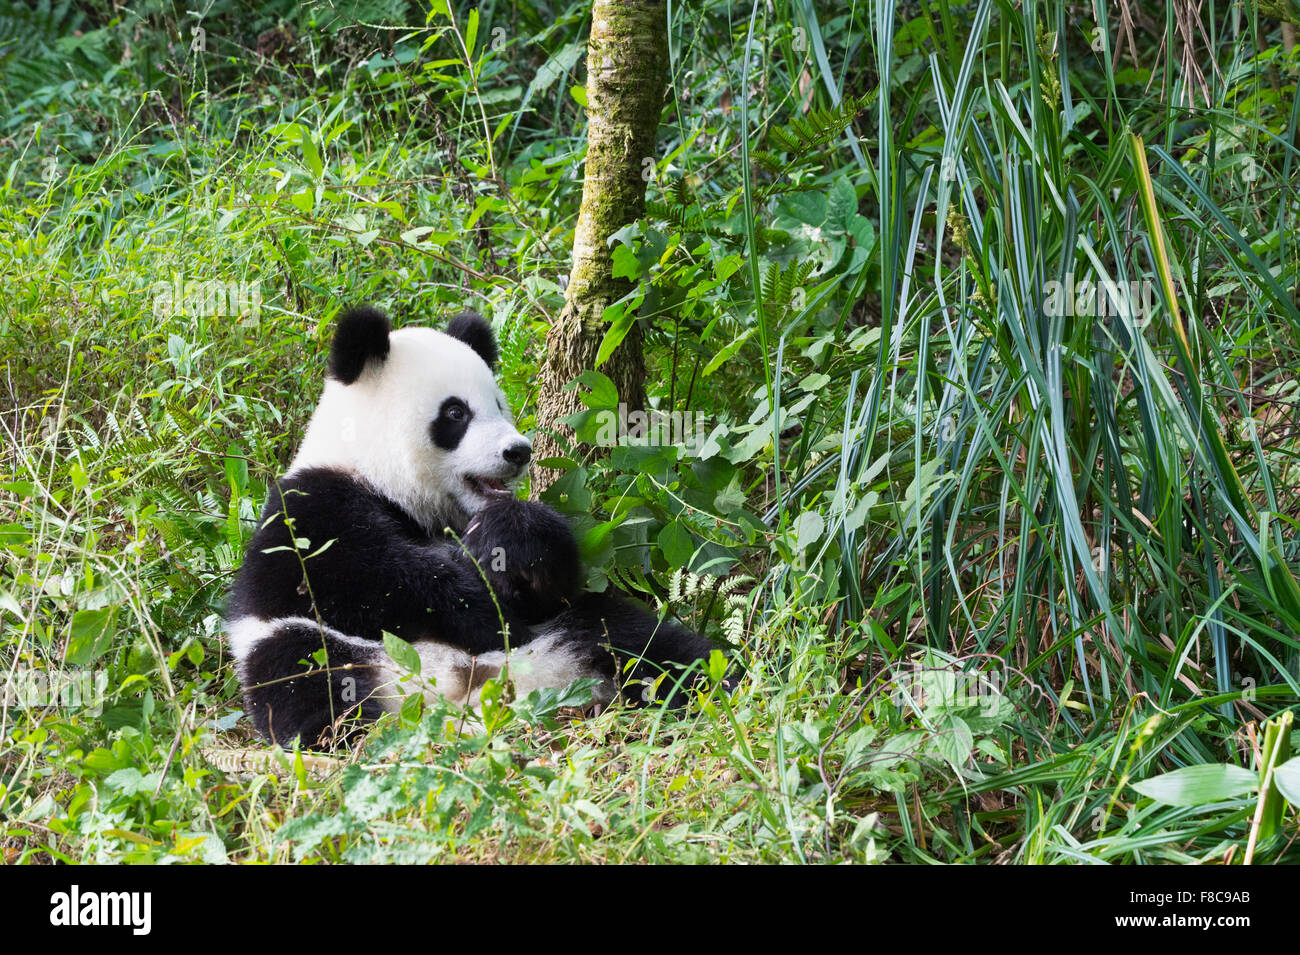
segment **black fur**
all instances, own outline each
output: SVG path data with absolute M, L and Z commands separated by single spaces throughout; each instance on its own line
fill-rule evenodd
M 256 677 L 246 689 L 246 699 L 258 733 L 268 740 L 290 746 L 297 737 L 307 746 L 327 745 L 334 740 L 348 742 L 368 723 L 382 715 L 385 709 L 372 696 L 378 683 L 374 663 L 376 653 L 322 633 L 317 627 L 300 624 L 283 624 L 271 636 L 258 643 L 243 664 L 245 673 L 268 676 L 264 683 Z
M 446 451 L 451 451 L 458 447 L 473 418 L 473 413 L 465 402 L 461 398 L 451 397 L 444 401 L 435 420 L 430 427 L 430 436 L 436 445 Z
M 359 476 L 324 467 L 300 469 L 275 484 L 232 591 L 226 617 L 251 627 L 238 673 L 255 726 L 264 737 L 287 744 L 298 738 L 307 747 L 351 740 L 360 727 L 386 710 L 373 695 L 384 679 L 378 669 L 389 662 L 381 640 L 385 631 L 407 641 L 440 641 L 474 655 L 523 646 L 543 634 L 589 670 L 621 684 L 625 678 L 648 683 L 666 671 L 671 676 L 657 696 L 681 703 L 677 664 L 689 665 L 710 653 L 711 642 L 674 622 L 662 621 L 634 603 L 612 595 L 584 593 L 578 545 L 566 520 L 546 505 L 501 496 L 473 514 L 460 543 L 450 536 L 431 536 L 414 517 Z M 330 374 L 347 385 L 355 381 L 372 360 L 384 361 L 389 351 L 389 320 L 376 309 L 364 307 L 348 312 L 339 323 L 330 358 Z M 446 451 L 458 447 L 474 417 L 466 401 L 447 399 L 426 438 Z M 498 351 L 489 324 L 471 312 L 452 320 L 447 332 L 470 346 L 492 367 Z M 525 441 L 501 453 L 522 470 L 529 455 Z M 273 632 L 258 639 L 252 620 L 268 622 Z
M 587 593 L 580 596 L 572 607 L 547 622 L 547 629 L 562 629 L 575 640 L 611 649 L 617 664 L 614 680 L 620 684 L 646 685 L 665 675 L 655 695 L 657 701 L 667 700 L 673 705 L 683 705 L 687 699 L 686 689 L 694 682 L 694 677 L 682 678 L 681 668 L 708 656 L 713 648 L 712 642 L 672 620 L 659 621 L 656 616 L 628 599 L 608 593 Z M 623 695 L 630 703 L 642 702 L 640 691 Z
M 231 620 L 250 615 L 265 620 L 292 616 L 316 619 L 342 633 L 378 642 L 385 630 L 408 641 L 435 638 L 476 654 L 502 647 L 500 618 L 478 571 L 454 541 L 431 537 L 402 509 L 344 473 L 314 467 L 277 482 L 235 584 L 228 612 Z M 526 626 L 520 616 L 506 612 L 513 644 L 523 643 Z
M 555 511 L 540 503 L 505 498 L 485 506 L 471 519 L 463 538 L 467 548 L 487 576 L 494 592 L 529 624 L 537 624 L 555 615 L 578 598 L 582 588 L 582 576 L 577 543 L 567 522 Z
M 663 621 L 625 598 L 584 592 L 577 545 L 567 521 L 545 505 L 503 497 L 476 514 L 464 536 L 464 549 L 451 539 L 429 536 L 402 509 L 343 473 L 320 468 L 305 470 L 276 484 L 236 581 L 228 610 L 229 617 L 319 619 L 327 628 L 374 643 L 370 650 L 306 625 L 287 622 L 256 645 L 239 668 L 248 706 L 259 734 L 286 745 L 299 736 L 305 746 L 351 739 L 358 725 L 374 720 L 384 709 L 369 697 L 376 687 L 375 662 L 383 660 L 381 637 L 385 630 L 409 641 L 435 639 L 476 654 L 505 648 L 500 619 L 507 621 L 510 646 L 519 647 L 542 633 L 564 632 L 569 652 L 586 659 L 592 671 L 616 680 L 647 683 L 668 672 L 656 698 L 684 702 L 674 667 L 707 656 L 713 644 L 679 624 Z M 329 669 L 313 657 L 325 648 Z M 640 689 L 628 698 L 640 702 Z
M 387 316 L 373 307 L 361 306 L 347 312 L 339 319 L 329 358 L 329 375 L 346 384 L 351 384 L 358 379 L 371 359 L 383 360 L 388 356 L 390 323 Z
M 484 361 L 490 369 L 495 370 L 498 359 L 498 347 L 490 324 L 477 313 L 468 310 L 460 313 L 452 318 L 446 330 L 447 334 L 469 345 Z

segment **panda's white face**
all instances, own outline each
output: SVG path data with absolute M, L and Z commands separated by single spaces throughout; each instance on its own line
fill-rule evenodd
M 502 393 L 483 357 L 465 342 L 429 328 L 409 327 L 388 333 L 388 355 L 370 358 L 356 379 L 347 384 L 330 377 L 290 473 L 306 467 L 332 467 L 349 471 L 401 506 L 434 534 L 446 527 L 462 532 L 469 518 L 493 498 L 511 495 L 531 456 L 531 444 L 516 429 Z

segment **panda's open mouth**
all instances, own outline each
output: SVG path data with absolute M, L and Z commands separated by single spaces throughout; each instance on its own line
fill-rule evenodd
M 513 492 L 504 481 L 496 478 L 486 478 L 467 475 L 464 480 L 472 492 L 483 497 L 510 496 Z

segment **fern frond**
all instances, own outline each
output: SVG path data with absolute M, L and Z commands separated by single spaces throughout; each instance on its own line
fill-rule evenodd
M 815 109 L 802 116 L 795 117 L 787 125 L 773 127 L 769 134 L 771 141 L 780 149 L 788 153 L 801 154 L 819 150 L 840 136 L 869 101 L 869 94 L 859 97 L 846 97 L 836 106 L 829 109 Z

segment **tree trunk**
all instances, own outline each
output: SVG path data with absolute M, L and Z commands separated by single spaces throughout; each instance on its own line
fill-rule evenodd
M 572 431 L 558 420 L 582 409 L 575 390 L 563 391 L 565 385 L 585 370 L 592 369 L 607 326 L 602 318 L 606 307 L 632 290 L 627 280 L 612 277 L 612 255 L 607 241 L 616 231 L 644 215 L 646 159 L 655 159 L 655 140 L 665 94 L 668 58 L 666 12 L 662 0 L 594 0 L 587 61 L 588 142 L 583 190 L 574 243 L 572 266 L 563 310 L 547 336 L 547 354 L 541 372 L 538 421 L 572 439 Z M 600 369 L 617 387 L 621 401 L 630 409 L 643 409 L 645 372 L 640 326 L 634 322 L 625 339 Z M 535 459 L 560 456 L 565 450 L 544 430 L 537 437 Z M 533 494 L 538 494 L 556 480 L 561 472 L 544 468 L 533 469 Z

